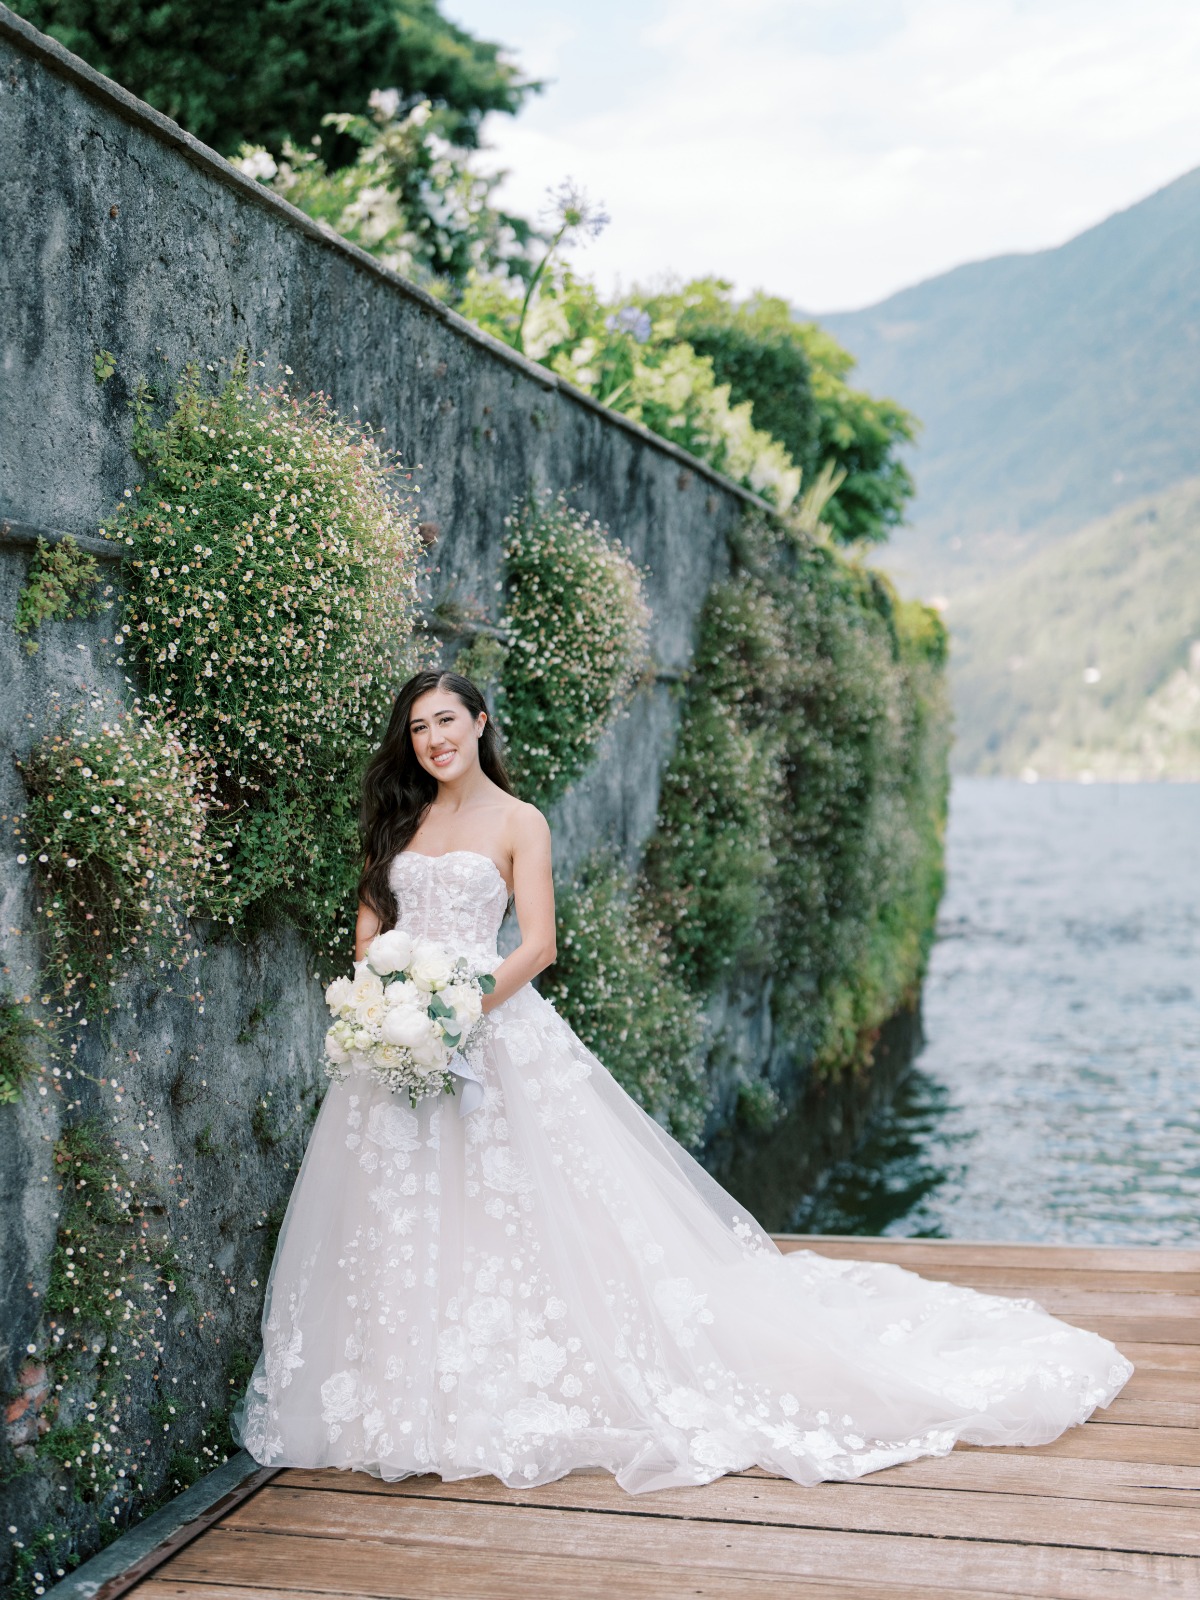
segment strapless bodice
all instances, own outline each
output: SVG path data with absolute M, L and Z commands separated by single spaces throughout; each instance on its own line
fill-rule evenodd
M 439 940 L 455 955 L 464 954 L 495 960 L 496 938 L 508 904 L 509 892 L 497 865 L 486 855 L 472 851 L 456 850 L 433 856 L 405 850 L 394 858 L 389 869 L 389 883 L 397 904 L 397 926 L 413 935 Z

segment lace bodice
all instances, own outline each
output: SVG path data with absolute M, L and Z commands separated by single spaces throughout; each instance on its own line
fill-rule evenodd
M 397 903 L 397 926 L 413 935 L 435 939 L 447 946 L 454 955 L 471 955 L 494 961 L 497 953 L 496 938 L 508 904 L 508 889 L 496 864 L 487 855 L 467 850 L 453 850 L 433 857 L 409 850 L 396 855 L 389 870 L 389 883 Z

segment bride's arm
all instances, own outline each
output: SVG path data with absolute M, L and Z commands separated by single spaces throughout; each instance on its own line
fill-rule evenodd
M 514 901 L 522 943 L 495 969 L 496 987 L 482 1002 L 485 1013 L 502 1003 L 553 962 L 556 956 L 556 943 L 550 831 L 545 819 L 533 806 L 523 805 L 517 813 L 513 823 L 511 838 Z
M 360 901 L 357 914 L 355 944 L 355 961 L 361 961 L 365 956 L 367 948 L 380 929 L 380 920 L 377 914 L 364 903 Z

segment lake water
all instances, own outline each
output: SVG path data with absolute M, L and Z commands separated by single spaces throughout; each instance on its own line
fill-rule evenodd
M 953 789 L 947 853 L 948 883 L 924 995 L 926 1045 L 907 1084 L 866 1145 L 797 1213 L 792 1226 L 808 1231 L 1059 1242 L 1193 1243 L 1200 1241 L 1200 785 L 1030 785 L 994 780 L 959 780 Z

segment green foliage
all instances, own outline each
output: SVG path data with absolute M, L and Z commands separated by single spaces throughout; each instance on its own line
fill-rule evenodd
M 661 791 L 657 831 L 648 849 L 645 872 L 656 893 L 662 919 L 671 930 L 671 942 L 680 974 L 700 993 L 747 967 L 760 968 L 770 952 L 761 939 L 774 871 L 770 811 L 778 790 L 777 756 L 768 731 L 747 728 L 734 710 L 712 696 L 696 697 L 690 704 Z
M 39 537 L 25 582 L 20 592 L 13 624 L 14 633 L 25 636 L 24 649 L 31 655 L 38 651 L 38 642 L 28 636 L 45 622 L 66 620 L 98 614 L 111 603 L 95 596 L 94 591 L 99 581 L 99 570 L 94 557 L 80 550 L 75 539 L 68 535 L 53 545 Z
M 97 384 L 103 384 L 116 373 L 116 359 L 112 352 L 105 349 L 99 349 L 94 353 L 93 364 L 94 375 Z
M 69 1475 L 75 1495 L 86 1501 L 101 1500 L 126 1472 L 129 1462 L 122 1448 L 129 1429 L 128 1408 L 132 1370 L 146 1346 L 152 1348 L 180 1282 L 180 1266 L 168 1235 L 150 1221 L 153 1214 L 129 1189 L 120 1154 L 98 1123 L 82 1123 L 67 1128 L 53 1148 L 61 1195 L 56 1240 L 43 1307 L 50 1317 L 51 1346 L 45 1357 L 61 1381 L 55 1393 L 74 1375 L 95 1367 L 98 1353 L 107 1351 L 99 1365 L 104 1378 L 88 1397 L 73 1396 L 70 1416 L 61 1415 L 62 1399 L 53 1402 L 51 1429 L 38 1441 L 38 1455 L 56 1462 Z
M 830 462 L 845 477 L 827 509 L 831 536 L 842 545 L 872 545 L 884 542 L 901 520 L 916 486 L 898 451 L 916 437 L 917 420 L 895 401 L 875 398 L 845 382 L 855 365 L 854 359 L 816 324 L 801 324 L 797 331 L 809 360 L 818 434 L 809 462 L 813 468 Z
M 22 823 L 22 862 L 31 856 L 38 889 L 38 907 L 48 945 L 47 967 L 54 987 L 69 1004 L 94 1016 L 106 1009 L 111 981 L 132 962 L 182 970 L 194 953 L 186 919 L 221 871 L 221 856 L 208 837 L 208 786 L 176 734 L 135 707 L 66 725 L 50 733 L 20 764 L 29 802 Z
M 686 1145 L 697 1141 L 707 1108 L 699 1012 L 692 995 L 673 970 L 670 949 L 649 905 L 613 863 L 599 857 L 588 865 L 574 886 L 558 895 L 558 961 L 541 980 L 540 987 L 590 1050 L 598 1057 L 632 1097 Z
M 329 166 L 330 137 L 307 146 L 286 141 L 279 162 L 265 148 L 245 145 L 234 164 L 392 269 L 452 302 L 459 299 L 472 272 L 520 275 L 529 271 L 528 247 L 536 235 L 529 222 L 494 207 L 491 194 L 504 177 L 503 172 L 483 174 L 473 169 L 470 150 L 455 143 L 456 115 L 425 100 L 406 110 L 394 92 L 371 95 L 370 116 L 337 113 L 326 116 L 322 123 L 336 134 L 332 147 L 353 150 L 353 160 Z
M 641 301 L 655 320 L 673 318 L 678 336 L 711 362 L 717 382 L 728 385 L 732 404 L 751 403 L 753 425 L 777 440 L 808 478 L 821 464 L 818 443 L 819 424 L 805 337 L 785 300 L 757 292 L 741 303 L 732 299 L 732 285 L 716 278 L 693 280 L 676 290 L 662 290 Z
M 830 550 L 758 524 L 741 540 L 741 571 L 714 588 L 706 604 L 678 742 L 663 783 L 657 831 L 647 853 L 646 876 L 669 932 L 674 964 L 700 996 L 747 967 L 772 973 L 774 1010 L 784 1028 L 827 1070 L 864 1058 L 886 1017 L 914 999 L 927 955 L 941 883 L 941 846 L 946 800 L 944 676 L 946 637 L 936 614 L 915 603 L 900 605 L 882 578 L 845 562 Z M 747 1101 L 742 1120 L 766 1116 L 763 1106 Z
M 645 663 L 649 620 L 640 573 L 622 548 L 610 540 L 598 522 L 571 508 L 564 497 L 545 496 L 528 502 L 507 520 L 504 628 L 510 640 L 497 707 L 514 776 L 524 797 L 543 806 L 562 793 L 589 761 L 598 736 L 627 697 Z
M 41 1030 L 30 1018 L 24 1005 L 9 997 L 2 997 L 0 1001 L 0 1104 L 15 1104 L 20 1100 L 25 1083 L 38 1069 L 38 1062 L 31 1049 L 31 1044 L 39 1035 Z
M 529 88 L 495 45 L 478 39 L 442 15 L 436 0 L 257 0 L 248 5 L 216 0 L 22 0 L 21 13 L 99 69 L 227 155 L 246 140 L 279 151 L 287 137 L 307 143 L 330 108 L 363 112 L 371 89 L 394 88 L 408 105 L 426 98 L 447 112 L 456 143 L 475 144 L 481 119 L 488 111 L 516 112 Z
M 9 1600 L 33 1600 L 47 1593 L 66 1573 L 68 1565 L 73 1565 L 70 1537 L 59 1528 L 46 1527 L 27 1540 L 13 1539 L 14 1562 L 10 1582 L 5 1591 Z
M 728 385 L 717 380 L 713 362 L 680 337 L 674 312 L 654 318 L 636 294 L 611 304 L 603 300 L 594 285 L 563 268 L 546 272 L 522 325 L 522 296 L 515 288 L 497 280 L 476 281 L 468 290 L 459 309 L 494 335 L 517 347 L 605 403 L 673 442 L 782 508 L 790 505 L 799 489 L 800 472 L 783 446 L 752 422 L 752 401 L 732 404 Z
M 222 870 L 206 883 L 205 907 L 244 930 L 269 915 L 288 915 L 337 966 L 351 942 L 359 849 L 355 805 L 360 767 L 382 736 L 393 684 L 415 664 L 410 650 L 420 547 L 411 510 L 399 508 L 390 482 L 397 469 L 369 434 L 340 420 L 321 395 L 297 401 L 283 388 L 253 389 L 240 362 L 215 396 L 204 393 L 196 369 L 186 371 L 165 422 L 154 426 L 145 397 L 138 406 L 136 446 L 148 478 L 105 531 L 127 546 L 125 610 L 117 644 L 124 643 L 143 672 L 149 705 L 178 735 L 211 780 L 210 831 Z

